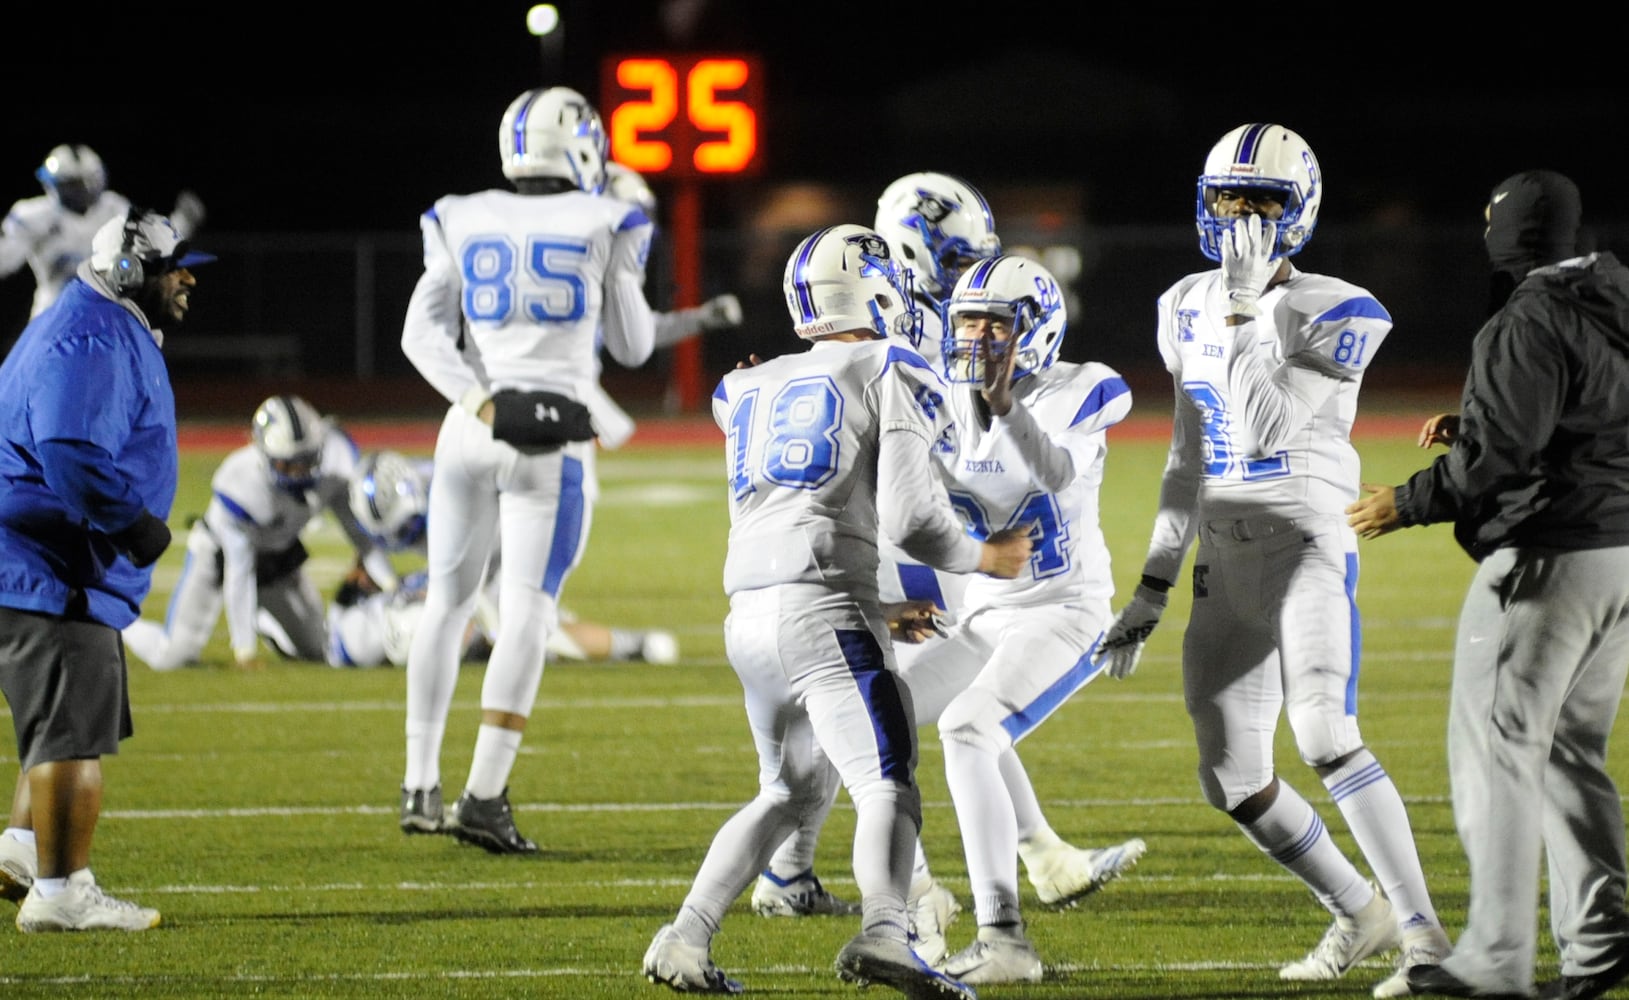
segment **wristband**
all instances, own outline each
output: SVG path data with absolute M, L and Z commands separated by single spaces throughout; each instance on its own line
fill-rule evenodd
M 486 388 L 476 384 L 464 392 L 458 401 L 458 406 L 473 417 L 479 418 L 480 410 L 492 397 L 490 393 Z

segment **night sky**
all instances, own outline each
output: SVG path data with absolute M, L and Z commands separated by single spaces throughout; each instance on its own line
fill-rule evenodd
M 1191 219 L 1191 186 L 1211 142 L 1242 121 L 1275 120 L 1302 132 L 1319 156 L 1328 182 L 1324 220 L 1361 217 L 1399 206 L 1428 220 L 1461 220 L 1476 213 L 1496 180 L 1538 165 L 1569 172 L 1583 188 L 1586 216 L 1629 217 L 1629 196 L 1617 170 L 1629 131 L 1629 88 L 1606 16 L 1536 23 L 1530 10 L 1508 29 L 1488 13 L 1474 26 L 1424 27 L 1370 5 L 1328 5 L 1346 13 L 1323 23 L 1307 4 L 1212 15 L 1078 8 L 1084 27 L 1064 23 L 1059 4 L 786 3 L 751 0 L 681 4 L 619 0 L 565 0 L 564 64 L 545 68 L 540 44 L 522 27 L 528 3 L 468 0 L 457 4 L 369 5 L 127 5 L 69 20 L 62 5 L 6 14 L 7 57 L 0 70 L 10 108 L 0 163 L 0 201 L 38 194 L 32 172 L 52 144 L 86 141 L 104 155 L 114 187 L 142 203 L 166 209 L 182 186 L 198 191 L 210 209 L 209 228 L 228 231 L 415 230 L 417 215 L 439 195 L 502 185 L 495 151 L 497 122 L 512 96 L 540 82 L 568 83 L 597 101 L 600 57 L 639 49 L 750 51 L 762 56 L 771 111 L 763 123 L 764 181 L 822 178 L 876 191 L 902 172 L 937 168 L 983 181 L 1081 182 L 1092 192 L 1093 217 L 1102 222 L 1167 222 Z M 699 12 L 684 32 L 663 19 L 691 6 Z M 729 197 L 708 194 L 727 216 Z

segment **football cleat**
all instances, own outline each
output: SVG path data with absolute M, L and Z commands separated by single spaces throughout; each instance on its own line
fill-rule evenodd
M 444 824 L 445 830 L 462 842 L 481 847 L 494 854 L 517 854 L 536 853 L 539 849 L 536 843 L 520 835 L 513 820 L 506 789 L 497 796 L 489 799 L 474 798 L 466 789 L 454 804 Z
M 20 904 L 29 893 L 37 873 L 37 855 L 35 846 L 7 836 L 0 836 L 0 897 Z
M 683 939 L 673 925 L 668 924 L 659 929 L 643 957 L 642 973 L 650 983 L 665 985 L 678 992 L 725 994 L 740 994 L 743 990 L 742 983 L 730 979 L 714 965 L 705 946 L 692 945 Z
M 835 915 L 850 916 L 861 912 L 861 906 L 839 899 L 827 891 L 811 869 L 789 879 L 780 879 L 766 868 L 759 876 L 751 898 L 752 909 L 761 917 L 794 917 Z
M 909 942 L 914 951 L 928 964 L 938 967 L 948 952 L 946 930 L 962 909 L 952 892 L 934 880 L 926 891 L 908 901 L 907 912 L 909 923 Z
M 838 954 L 835 965 L 840 978 L 863 988 L 878 983 L 894 988 L 913 1000 L 931 1000 L 935 998 L 956 998 L 960 1000 L 976 1000 L 976 994 L 971 988 L 928 966 L 905 942 L 871 934 L 861 933 L 849 941 Z
M 1432 927 L 1427 930 L 1406 933 L 1394 973 L 1373 988 L 1371 995 L 1379 1000 L 1412 996 L 1413 990 L 1408 981 L 1408 971 L 1418 966 L 1439 965 L 1452 949 L 1452 945 L 1444 931 L 1439 927 Z
M 1074 906 L 1079 900 L 1095 892 L 1133 867 L 1147 850 L 1143 839 L 1134 838 L 1115 846 L 1099 849 L 1081 849 L 1065 842 L 1024 857 L 1030 881 L 1041 903 L 1061 907 Z
M 403 786 L 401 790 L 400 827 L 405 834 L 435 834 L 447 832 L 444 824 L 442 794 L 440 784 L 428 789 L 409 790 Z
M 1281 979 L 1293 981 L 1322 981 L 1340 978 L 1357 963 L 1377 953 L 1395 948 L 1400 944 L 1400 935 L 1391 904 L 1376 887 L 1374 898 L 1354 917 L 1337 916 L 1315 948 L 1304 958 L 1281 967 L 1279 973 Z
M 143 931 L 158 926 L 161 918 L 159 911 L 105 895 L 87 868 L 68 875 L 66 890 L 49 898 L 43 897 L 36 886 L 20 905 L 15 925 L 25 933 L 100 930 Z
M 944 972 L 966 983 L 981 985 L 1040 981 L 1043 976 L 1043 966 L 1037 952 L 1020 930 L 981 926 L 976 939 L 967 947 L 944 960 L 939 966 Z
M 640 649 L 637 658 L 645 662 L 660 665 L 672 665 L 679 661 L 679 645 L 676 637 L 672 632 L 664 630 L 650 630 L 643 633 Z

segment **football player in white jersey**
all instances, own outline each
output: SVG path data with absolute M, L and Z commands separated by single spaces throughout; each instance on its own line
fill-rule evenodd
M 713 965 L 709 945 L 726 913 L 778 845 L 810 811 L 824 808 L 839 777 L 856 809 L 854 868 L 862 899 L 861 931 L 838 954 L 837 969 L 844 980 L 888 985 L 913 997 L 973 997 L 972 991 L 930 968 L 908 946 L 906 906 L 913 843 L 921 822 L 920 792 L 915 780 L 916 732 L 909 691 L 896 675 L 888 618 L 878 594 L 878 526 L 921 561 L 958 571 L 1013 576 L 1030 557 L 1026 534 L 1007 531 L 981 543 L 962 530 L 931 467 L 944 387 L 919 356 L 888 338 L 918 322 L 905 287 L 908 280 L 875 230 L 840 224 L 802 240 L 788 260 L 783 286 L 795 330 L 812 348 L 728 373 L 714 392 L 712 412 L 726 439 L 731 525 L 723 578 L 731 609 L 725 623 L 726 654 L 742 683 L 759 759 L 760 793 L 720 828 L 675 920 L 658 930 L 643 960 L 643 974 L 678 991 L 738 993 L 742 987 Z
M 254 412 L 251 443 L 229 453 L 211 478 L 211 498 L 203 515 L 189 529 L 186 558 L 163 624 L 140 618 L 121 633 L 130 652 L 156 670 L 171 670 L 197 662 L 224 609 L 234 659 L 239 667 L 252 670 L 262 666 L 262 635 L 284 656 L 320 662 L 325 658 L 325 606 L 314 584 L 301 568 L 308 555 L 300 537 L 310 522 L 325 511 L 333 515 L 372 573 L 390 574 L 389 557 L 372 542 L 350 511 L 347 488 L 359 453 L 355 443 L 299 396 L 281 395 L 268 398 Z
M 409 643 L 423 606 L 425 594 L 423 573 L 411 573 L 394 590 L 382 590 L 360 566 L 361 581 L 354 571 L 328 610 L 328 663 L 337 667 L 405 666 Z M 428 501 L 433 463 L 429 460 L 413 460 L 388 448 L 363 457 L 353 473 L 349 494 L 350 509 L 377 546 L 393 554 L 425 555 Z M 626 629 L 578 619 L 563 607 L 559 608 L 561 627 L 549 636 L 547 654 L 550 661 L 645 662 L 667 665 L 678 661 L 679 649 L 676 637 L 670 631 Z M 497 629 L 498 570 L 502 546 L 495 546 L 474 617 L 461 650 L 461 659 L 486 658 Z M 424 832 L 414 825 L 411 832 Z
M 886 239 L 894 256 L 913 268 L 913 302 L 922 314 L 921 327 L 898 339 L 922 355 L 935 371 L 943 374 L 946 309 L 957 280 L 966 269 L 1001 252 L 991 210 L 984 196 L 966 180 L 943 172 L 917 172 L 897 178 L 879 196 L 874 229 Z M 1041 902 L 1070 907 L 1133 865 L 1143 853 L 1138 840 L 1099 849 L 1079 848 L 1059 837 L 1047 820 L 1015 747 L 1002 755 L 1001 764 L 1018 817 L 1018 853 Z M 752 906 L 762 916 L 797 916 L 851 913 L 854 907 L 827 891 L 813 871 L 817 839 L 826 814 L 812 818 L 778 849 L 753 890 Z M 922 565 L 885 537 L 880 539 L 880 590 L 885 603 L 926 600 L 941 610 L 941 621 L 955 622 L 969 576 Z M 949 950 L 945 930 L 962 909 L 953 892 L 936 880 L 919 843 L 909 903 L 914 948 L 931 964 L 940 961 Z M 912 670 L 918 662 L 934 659 L 942 642 L 932 635 L 919 643 L 899 645 L 894 652 L 907 682 L 930 675 Z M 938 711 L 925 712 L 918 698 L 918 725 L 934 725 Z
M 978 930 L 974 942 L 939 962 L 945 973 L 972 984 L 1038 981 L 1043 963 L 1024 933 L 1018 889 L 1019 813 L 1002 760 L 1098 671 L 1089 654 L 1112 619 L 1110 560 L 1098 521 L 1098 497 L 1107 449 L 1107 430 L 1130 412 L 1131 394 L 1123 378 L 1107 365 L 1058 361 L 1068 319 L 1061 287 L 1041 264 L 1016 255 L 998 255 L 975 263 L 960 276 L 947 305 L 948 334 L 943 345 L 954 446 L 938 455 L 950 474 L 950 497 L 975 538 L 1003 530 L 1024 530 L 1035 547 L 1025 570 L 1012 580 L 969 579 L 956 620 L 931 659 L 919 659 L 905 674 L 921 716 L 937 719 L 949 787 L 960 827 Z M 1135 838 L 1114 849 L 1123 857 L 1114 874 L 1141 856 L 1146 845 Z
M 538 847 L 515 828 L 506 789 L 540 684 L 548 635 L 556 629 L 560 591 L 584 552 L 596 493 L 594 428 L 585 403 L 597 381 L 601 346 L 619 363 L 634 368 L 650 358 L 654 337 L 652 314 L 642 289 L 653 224 L 639 207 L 605 195 L 606 135 L 599 115 L 582 95 L 566 87 L 528 90 L 510 102 L 498 128 L 502 170 L 516 188 L 442 197 L 421 218 L 425 266 L 408 306 L 402 337 L 403 353 L 451 404 L 437 437 L 428 522 L 427 595 L 407 663 L 406 764 L 402 786 L 402 815 L 432 821 L 441 814 L 440 753 L 459 668 L 459 646 L 477 602 L 494 532 L 501 538 L 500 625 L 483 679 L 481 723 L 463 792 L 446 818 L 446 828 L 461 840 L 497 853 L 531 853 Z
M 36 286 L 30 314 L 35 317 L 55 300 L 81 263 L 90 256 L 92 237 L 109 220 L 127 214 L 131 204 L 125 196 L 108 188 L 105 166 L 94 150 L 84 144 L 64 144 L 52 148 L 35 174 L 46 193 L 14 202 L 0 227 L 0 278 L 9 277 L 26 265 L 31 269 Z M 182 239 L 191 237 L 204 222 L 204 206 L 195 193 L 182 191 L 169 217 Z
M 1200 250 L 1221 267 L 1179 279 L 1158 301 L 1158 348 L 1176 388 L 1173 436 L 1142 580 L 1102 644 L 1113 676 L 1130 675 L 1195 539 L 1192 611 L 1181 649 L 1184 694 L 1198 744 L 1200 785 L 1208 803 L 1227 814 L 1260 850 L 1299 878 L 1336 919 L 1310 954 L 1279 969 L 1284 980 L 1333 980 L 1370 955 L 1401 946 L 1398 971 L 1374 987 L 1375 997 L 1408 996 L 1407 967 L 1437 962 L 1449 949 L 1426 886 L 1403 798 L 1358 731 L 1359 632 L 1356 539 L 1343 511 L 1359 494 L 1359 458 L 1349 439 L 1363 375 L 1393 324 L 1389 313 L 1368 291 L 1338 278 L 1299 271 L 1289 258 L 1307 245 L 1318 219 L 1324 180 L 1311 149 L 1298 134 L 1280 125 L 1256 123 L 1231 129 L 1209 152 L 1196 192 Z M 1326 786 L 1380 885 L 1371 884 L 1345 856 L 1310 803 L 1274 772 L 1273 745 L 1280 712 L 1286 712 L 1300 755 Z

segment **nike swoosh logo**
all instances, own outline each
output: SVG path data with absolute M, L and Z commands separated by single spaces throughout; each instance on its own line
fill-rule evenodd
M 1492 198 L 1492 203 L 1496 204 L 1502 201 L 1508 196 L 1509 192 L 1500 192 L 1495 194 Z

